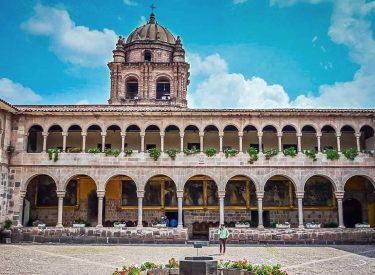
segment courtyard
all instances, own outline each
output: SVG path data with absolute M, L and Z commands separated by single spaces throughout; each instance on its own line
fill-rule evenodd
M 111 274 L 116 268 L 120 268 L 124 264 L 140 264 L 146 261 L 151 261 L 165 264 L 171 256 L 180 259 L 185 256 L 196 255 L 196 250 L 190 245 L 168 245 L 163 246 L 157 245 L 102 246 L 50 245 L 35 245 L 24 244 L 20 245 L 1 245 L 0 262 L 0 274 Z M 290 274 L 372 274 L 375 267 L 375 245 L 368 245 L 352 246 L 348 245 L 330 246 L 229 246 L 225 256 L 220 256 L 216 244 L 200 249 L 199 255 L 211 255 L 218 259 L 233 260 L 246 258 L 254 263 L 279 264 Z

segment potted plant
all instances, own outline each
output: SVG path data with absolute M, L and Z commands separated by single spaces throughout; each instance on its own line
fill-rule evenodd
M 308 223 L 306 223 L 306 228 L 309 229 L 314 229 L 321 228 L 321 224 L 320 223 L 310 222 Z
M 308 149 L 304 151 L 304 154 L 308 157 L 312 159 L 314 161 L 316 161 L 317 160 L 316 155 L 316 150 L 313 148 L 309 149 Z
M 348 148 L 350 149 L 346 149 L 342 151 L 343 155 L 349 160 L 354 161 L 355 159 L 358 155 L 358 154 L 357 150 L 353 148 Z
M 169 259 L 167 264 L 164 266 L 168 269 L 168 273 L 166 274 L 175 275 L 179 274 L 179 265 L 178 261 L 174 258 L 173 257 Z
M 149 156 L 155 160 L 156 162 L 160 156 L 160 151 L 156 148 L 152 148 L 148 150 Z
M 216 155 L 217 151 L 215 148 L 207 148 L 205 151 L 206 156 L 211 157 L 215 155 Z
M 91 154 L 96 154 L 101 153 L 101 149 L 96 147 L 92 148 L 90 148 L 86 151 Z
M 251 146 L 247 148 L 247 153 L 249 154 L 250 158 L 249 163 L 252 164 L 256 161 L 258 160 L 258 150 L 254 147 Z
M 363 222 L 361 223 L 357 223 L 355 224 L 355 228 L 370 228 L 370 226 L 367 222 Z
M 196 154 L 200 152 L 200 150 L 198 150 L 196 146 L 192 146 L 192 148 L 190 149 L 186 148 L 182 151 L 186 154 L 184 155 L 191 155 Z
M 104 152 L 105 154 L 105 156 L 112 156 L 116 157 L 119 156 L 120 152 L 120 150 L 118 149 L 106 148 Z
M 226 158 L 228 158 L 230 156 L 232 157 L 238 154 L 238 151 L 234 149 L 225 149 L 224 152 Z
M 264 154 L 265 154 L 266 159 L 268 160 L 272 157 L 277 155 L 278 153 L 277 149 L 271 148 L 272 149 L 265 150 Z
M 114 222 L 113 225 L 113 227 L 118 228 L 122 228 L 126 227 L 126 223 Z
M 340 157 L 340 155 L 337 150 L 331 149 L 327 149 L 326 148 L 325 153 L 327 157 L 327 159 L 332 160 L 338 160 Z
M 290 228 L 290 224 L 289 222 L 285 222 L 283 223 L 278 223 L 276 224 L 276 228 L 281 229 L 285 229 Z
M 288 156 L 295 157 L 297 153 L 297 150 L 293 147 L 289 147 L 285 149 L 284 148 L 283 152 L 285 156 Z
M 61 149 L 55 148 L 51 148 L 47 150 L 49 158 L 49 160 L 53 160 L 55 163 L 58 159 L 58 156 L 61 151 L 59 150 Z
M 165 151 L 172 160 L 175 160 L 177 152 L 177 149 L 173 148 L 169 148 L 171 149 L 168 149 Z
M 38 220 L 33 221 L 32 224 L 33 227 L 37 227 L 39 229 L 44 229 L 46 228 L 46 224 L 40 220 L 36 219 Z
M 133 150 L 129 148 L 125 148 L 124 151 L 125 156 L 131 156 L 133 152 Z
M 237 228 L 250 228 L 251 223 L 248 221 L 242 221 L 244 220 L 237 222 L 236 221 L 235 226 Z

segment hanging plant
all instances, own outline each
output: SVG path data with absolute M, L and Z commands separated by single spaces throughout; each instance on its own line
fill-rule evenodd
M 285 149 L 284 148 L 283 152 L 285 156 L 288 156 L 295 157 L 297 153 L 296 149 L 294 147 L 290 147 Z
M 124 150 L 125 156 L 131 156 L 133 152 L 133 150 L 129 148 L 127 148 Z
M 182 151 L 187 155 L 191 155 L 199 153 L 200 151 L 196 146 L 192 146 L 192 148 L 190 149 L 186 148 Z
M 171 149 L 168 149 L 165 151 L 172 160 L 175 160 L 177 152 L 177 149 L 173 148 L 169 148 Z
M 94 154 L 101 153 L 101 149 L 100 148 L 94 147 L 95 148 L 90 148 L 86 151 L 89 153 Z
M 155 161 L 158 160 L 159 156 L 160 158 L 160 151 L 156 148 L 152 148 L 148 150 L 149 156 L 155 160 Z
M 316 161 L 317 160 L 316 155 L 316 150 L 313 148 L 309 149 L 308 149 L 304 151 L 304 154 L 308 157 L 312 159 L 314 161 Z
M 267 160 L 268 160 L 272 157 L 277 155 L 278 154 L 278 150 L 273 148 L 267 150 L 266 149 L 264 153 Z
M 332 160 L 338 160 L 340 157 L 340 155 L 337 150 L 331 149 L 327 149 L 326 148 L 325 153 L 327 157 L 327 159 Z
M 120 150 L 118 149 L 107 148 L 106 150 L 105 148 L 105 155 L 108 156 L 113 156 L 117 157 L 120 153 Z
M 346 158 L 352 161 L 354 161 L 354 160 L 358 155 L 358 154 L 357 150 L 353 148 L 351 148 L 343 150 L 343 153 Z
M 238 151 L 234 149 L 225 149 L 224 151 L 226 159 L 227 158 L 230 156 L 232 157 L 238 154 Z
M 49 158 L 49 160 L 53 160 L 55 163 L 58 159 L 58 154 L 61 152 L 60 149 L 56 148 L 51 148 L 47 150 Z
M 216 155 L 217 151 L 215 148 L 208 148 L 205 150 L 205 154 L 209 157 L 213 157 L 212 156 Z
M 252 164 L 256 161 L 258 160 L 258 152 L 257 148 L 253 147 L 251 147 L 251 146 L 247 148 L 247 153 L 249 154 L 250 158 L 249 163 Z

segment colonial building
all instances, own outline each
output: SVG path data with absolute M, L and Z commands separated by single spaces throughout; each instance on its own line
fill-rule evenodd
M 109 64 L 111 84 L 108 105 L 12 105 L 1 100 L 1 185 L 0 222 L 10 217 L 15 225 L 30 226 L 34 220 L 41 220 L 49 226 L 68 227 L 77 219 L 82 219 L 94 227 L 110 227 L 115 222 L 122 222 L 130 226 L 147 227 L 164 215 L 179 228 L 186 227 L 190 236 L 208 235 L 208 228 L 224 222 L 232 226 L 237 222 L 248 219 L 257 228 L 269 227 L 276 223 L 289 222 L 292 227 L 303 228 L 307 222 L 316 222 L 326 226 L 353 227 L 357 223 L 367 222 L 375 228 L 375 136 L 375 110 L 356 109 L 191 109 L 187 107 L 187 88 L 189 84 L 189 68 L 181 40 L 156 21 L 155 15 L 151 14 L 149 22 L 133 31 L 127 38 L 120 37 L 113 52 L 113 59 Z

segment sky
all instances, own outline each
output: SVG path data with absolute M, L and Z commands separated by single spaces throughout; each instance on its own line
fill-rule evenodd
M 36 0 L 14 1 L 0 0 L 0 97 L 12 104 L 106 104 L 109 97 L 110 78 L 107 64 L 112 58 L 112 52 L 119 35 L 127 37 L 136 27 L 145 24 L 149 17 L 151 3 L 156 6 L 155 12 L 157 22 L 166 27 L 175 35 L 181 36 L 187 59 L 191 66 L 190 84 L 188 88 L 188 106 L 192 108 L 375 108 L 375 43 L 373 34 L 375 19 L 375 1 L 357 0 L 149 0 L 90 0 L 74 1 Z

